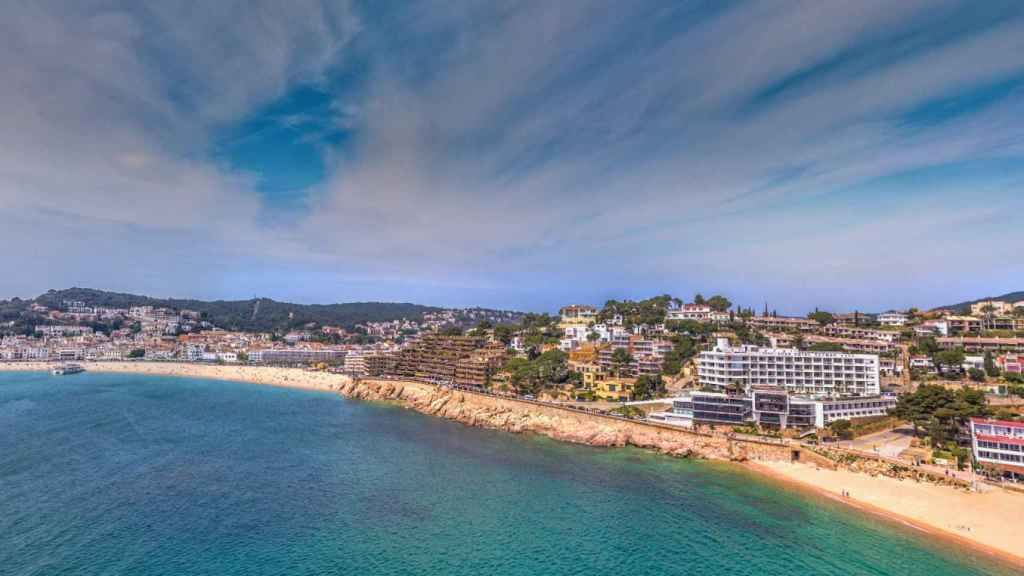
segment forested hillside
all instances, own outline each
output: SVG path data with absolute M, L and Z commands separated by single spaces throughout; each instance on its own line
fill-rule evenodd
M 403 318 L 420 321 L 424 313 L 441 310 L 440 308 L 407 303 L 363 302 L 319 305 L 293 304 L 265 298 L 231 301 L 205 301 L 190 299 L 164 299 L 132 294 L 119 293 L 83 288 L 72 288 L 63 290 L 52 290 L 38 297 L 35 302 L 53 308 L 59 308 L 65 300 L 83 302 L 88 306 L 123 308 L 135 306 L 149 306 L 192 310 L 202 313 L 205 319 L 219 327 L 231 330 L 258 331 L 280 331 L 302 326 L 312 322 L 322 325 L 339 326 L 350 328 L 359 323 L 389 321 Z

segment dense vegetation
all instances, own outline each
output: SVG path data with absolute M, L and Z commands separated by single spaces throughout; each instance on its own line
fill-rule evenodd
M 955 438 L 958 431 L 970 417 L 981 417 L 990 415 L 984 392 L 971 388 L 965 388 L 953 391 L 942 386 L 925 384 L 920 386 L 915 392 L 901 396 L 896 407 L 891 413 L 895 417 L 911 422 L 914 428 L 915 435 L 924 432 L 932 438 L 933 445 L 942 444 Z
M 128 308 L 134 306 L 149 306 L 198 311 L 208 322 L 225 329 L 264 332 L 283 331 L 313 323 L 323 326 L 340 326 L 350 329 L 359 323 L 389 321 L 404 318 L 421 321 L 424 313 L 441 310 L 437 308 L 406 303 L 365 302 L 322 305 L 307 305 L 286 303 L 264 298 L 236 301 L 205 301 L 189 299 L 166 299 L 80 288 L 63 290 L 52 290 L 35 299 L 37 303 L 53 308 L 59 308 L 64 300 L 82 301 L 89 306 Z
M 505 368 L 511 375 L 511 382 L 518 394 L 536 394 L 546 386 L 550 384 L 563 384 L 580 375 L 568 371 L 567 354 L 558 350 L 551 350 L 531 359 L 520 357 L 513 357 L 507 363 Z
M 635 325 L 644 324 L 652 325 L 664 322 L 668 307 L 673 303 L 678 303 L 678 300 L 668 295 L 664 295 L 640 301 L 623 300 L 625 301 L 609 300 L 599 312 L 597 318 L 598 322 L 605 322 L 617 315 L 622 316 L 624 325 L 628 327 Z

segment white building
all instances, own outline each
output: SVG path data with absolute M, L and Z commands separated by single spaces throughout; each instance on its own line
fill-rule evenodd
M 35 327 L 36 331 L 47 337 L 71 336 L 76 335 L 92 335 L 93 329 L 87 326 L 67 325 L 44 325 Z
M 203 360 L 203 356 L 205 352 L 205 345 L 187 344 L 182 353 L 183 359 L 190 362 L 194 362 Z
M 896 407 L 898 400 L 895 396 L 880 396 L 865 398 L 850 398 L 821 401 L 816 403 L 818 407 L 816 413 L 816 426 L 820 428 L 827 426 L 834 421 L 887 415 L 888 411 Z
M 359 376 L 363 376 L 368 374 L 367 356 L 369 356 L 369 354 L 359 351 L 350 351 L 345 357 L 343 369 L 346 373 Z
M 875 340 L 892 343 L 897 342 L 900 338 L 900 334 L 896 332 L 853 326 L 835 324 L 831 324 L 822 328 L 821 331 L 824 335 L 835 337 L 868 340 Z
M 597 334 L 599 342 L 611 343 L 617 345 L 624 346 L 628 346 L 631 332 L 622 327 L 617 325 L 601 324 L 594 324 L 587 329 L 587 335 L 591 332 Z
M 762 348 L 754 346 L 731 347 L 727 338 L 720 338 L 714 350 L 702 352 L 698 359 L 698 374 L 701 385 L 723 389 L 732 384 L 737 385 L 749 392 L 754 386 L 769 386 L 784 389 L 791 393 L 815 397 L 876 396 L 880 393 L 879 358 L 873 354 L 853 354 L 833 352 L 810 352 L 789 348 Z
M 929 320 L 924 322 L 914 330 L 919 334 L 926 335 L 936 335 L 946 337 L 950 335 L 950 327 L 948 322 L 944 320 Z
M 906 325 L 908 321 L 908 317 L 905 313 L 893 311 L 889 311 L 878 315 L 877 319 L 879 323 L 884 326 L 894 326 L 901 327 Z
M 696 423 L 726 423 L 741 424 L 747 422 L 755 422 L 766 427 L 803 429 L 814 428 L 824 428 L 834 421 L 883 416 L 897 405 L 896 396 L 881 396 L 858 398 L 824 399 L 810 399 L 791 395 L 781 390 L 762 389 L 753 391 L 749 397 L 731 396 L 718 393 L 695 392 L 688 395 L 672 399 L 672 409 L 667 412 L 655 412 L 648 415 L 648 419 L 660 423 L 691 428 Z
M 911 370 L 918 370 L 933 371 L 935 368 L 934 364 L 931 358 L 927 356 L 915 356 L 910 358 L 909 365 Z
M 979 467 L 1009 479 L 1024 480 L 1024 423 L 1020 422 L 971 418 L 970 423 L 973 456 Z
M 716 312 L 706 305 L 690 304 L 685 304 L 678 308 L 668 310 L 666 314 L 666 320 L 671 321 L 680 321 L 687 320 L 700 321 L 704 322 L 718 320 L 724 315 L 725 319 L 728 319 L 728 314 Z
M 974 355 L 965 356 L 964 361 L 961 366 L 964 371 L 968 371 L 971 369 L 975 369 L 984 370 L 984 356 Z

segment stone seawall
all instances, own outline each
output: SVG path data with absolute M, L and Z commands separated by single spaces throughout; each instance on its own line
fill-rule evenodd
M 738 461 L 789 461 L 794 459 L 794 451 L 801 452 L 800 448 L 768 442 L 728 438 L 723 435 L 711 435 L 663 425 L 651 424 L 586 413 L 544 404 L 448 389 L 414 381 L 363 379 L 343 384 L 339 391 L 344 396 L 356 399 L 394 401 L 419 412 L 452 420 L 468 425 L 517 433 L 529 432 L 544 435 L 556 440 L 603 447 L 636 446 L 676 456 Z

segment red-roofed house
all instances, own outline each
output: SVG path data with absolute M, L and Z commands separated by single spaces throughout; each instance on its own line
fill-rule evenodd
M 1007 373 L 1021 374 L 1024 373 L 1024 355 L 1016 354 L 1008 354 L 998 358 L 996 361 L 997 367 Z
M 978 467 L 1011 480 L 1024 481 L 1024 422 L 971 418 L 970 423 L 973 456 Z

